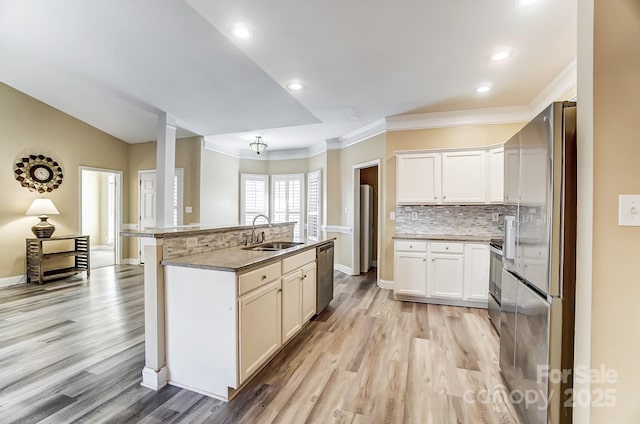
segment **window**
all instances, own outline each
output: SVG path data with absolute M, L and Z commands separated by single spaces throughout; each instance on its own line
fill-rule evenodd
M 303 191 L 304 181 L 304 174 L 285 174 L 281 175 L 272 175 L 272 196 L 273 200 L 272 219 L 273 222 L 288 222 L 295 221 L 294 234 L 294 238 L 301 239 L 304 237 L 304 227 L 303 223 L 304 211 L 304 195 Z
M 307 238 L 312 241 L 318 241 L 320 234 L 321 217 L 320 213 L 321 207 L 320 200 L 321 202 L 321 172 L 319 169 L 318 171 L 314 171 L 307 174 Z
M 251 225 L 256 215 L 263 214 L 268 215 L 268 175 L 254 174 L 241 174 L 241 225 Z

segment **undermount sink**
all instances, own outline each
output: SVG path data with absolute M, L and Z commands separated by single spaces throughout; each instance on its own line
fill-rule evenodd
M 283 250 L 300 245 L 305 244 L 301 242 L 270 242 L 272 243 L 267 243 L 255 246 L 244 247 L 243 250 L 262 251 L 276 251 Z

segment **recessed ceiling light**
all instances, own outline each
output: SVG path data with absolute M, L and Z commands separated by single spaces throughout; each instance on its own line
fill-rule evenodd
M 237 38 L 245 40 L 252 38 L 253 35 L 251 31 L 243 24 L 238 24 L 234 25 L 231 31 L 233 35 Z
M 539 1 L 540 0 L 516 0 L 516 4 L 520 6 L 525 6 L 533 4 Z
M 481 94 L 489 92 L 491 88 L 487 83 L 476 88 L 475 92 Z
M 500 50 L 495 52 L 495 53 L 490 56 L 491 60 L 496 61 L 501 61 L 511 56 L 512 52 L 508 49 L 503 49 L 505 50 Z
M 287 84 L 287 88 L 290 90 L 297 91 L 301 90 L 305 87 L 304 86 L 301 82 L 296 81 L 292 81 Z

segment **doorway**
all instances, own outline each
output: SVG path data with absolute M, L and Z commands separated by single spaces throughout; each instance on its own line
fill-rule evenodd
M 80 167 L 80 200 L 79 227 L 81 233 L 90 237 L 90 263 L 92 269 L 119 264 L 121 259 L 121 239 L 119 235 L 120 231 L 122 196 L 122 171 L 85 167 Z
M 352 268 L 352 275 L 358 275 L 363 272 L 368 272 L 372 267 L 376 269 L 377 281 L 380 278 L 378 263 L 380 244 L 380 209 L 381 205 L 380 198 L 380 159 L 359 164 L 353 166 L 353 219 Z

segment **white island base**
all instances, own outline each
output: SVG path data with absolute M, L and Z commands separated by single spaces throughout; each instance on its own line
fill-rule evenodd
M 298 333 L 316 312 L 316 264 L 315 249 L 310 249 L 258 267 L 243 273 L 179 266 L 165 265 L 166 343 L 168 378 L 170 384 L 222 400 L 227 401 L 280 350 L 290 340 Z

